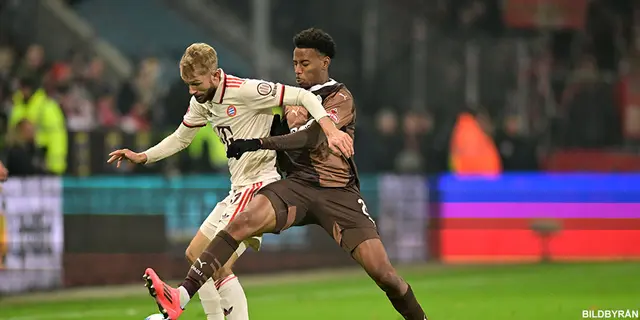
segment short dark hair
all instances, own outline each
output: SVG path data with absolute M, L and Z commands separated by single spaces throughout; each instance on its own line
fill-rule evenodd
M 293 41 L 296 48 L 305 48 L 316 49 L 320 53 L 333 59 L 335 55 L 336 51 L 336 45 L 334 41 L 331 36 L 327 33 L 320 29 L 314 28 L 310 28 L 300 32 L 294 36 Z

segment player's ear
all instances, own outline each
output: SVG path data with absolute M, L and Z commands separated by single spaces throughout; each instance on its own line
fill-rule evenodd
M 210 78 L 211 82 L 214 83 L 219 83 L 221 80 L 221 74 L 220 69 L 217 69 L 215 72 L 211 73 Z
M 327 57 L 329 56 L 324 56 L 323 59 L 323 67 L 325 70 L 328 69 L 329 66 L 331 62 L 331 58 Z

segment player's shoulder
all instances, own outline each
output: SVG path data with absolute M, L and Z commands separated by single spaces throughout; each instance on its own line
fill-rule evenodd
M 353 100 L 353 96 L 352 94 L 345 85 L 343 85 L 336 91 L 335 95 L 344 100 Z
M 353 102 L 353 96 L 349 90 L 343 85 L 340 86 L 335 88 L 332 93 L 328 96 L 328 101 L 327 102 L 332 105 L 340 104 L 341 105 L 351 105 Z
M 249 79 L 238 77 L 233 75 L 227 74 L 223 82 L 225 93 L 236 93 L 236 91 L 246 85 L 249 80 Z
M 243 88 L 242 94 L 253 95 L 258 95 L 263 96 L 274 95 L 277 91 L 277 86 L 280 84 L 275 83 L 265 80 L 248 78 L 243 80 L 245 80 L 242 86 L 242 90 Z

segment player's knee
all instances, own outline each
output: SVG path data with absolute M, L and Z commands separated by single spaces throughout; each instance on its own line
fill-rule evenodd
M 190 263 L 194 263 L 197 258 L 199 257 L 199 253 L 196 253 L 196 249 L 195 251 L 190 245 L 185 251 L 185 256 L 188 262 Z
M 239 240 L 243 240 L 248 238 L 252 236 L 256 231 L 260 229 L 260 225 L 261 219 L 258 212 L 248 211 L 244 211 L 236 216 L 236 218 L 227 226 L 226 230 L 234 239 Z
M 243 240 L 249 237 L 252 222 L 250 217 L 246 213 L 241 213 L 231 222 L 228 225 L 225 229 L 234 239 L 239 240 Z

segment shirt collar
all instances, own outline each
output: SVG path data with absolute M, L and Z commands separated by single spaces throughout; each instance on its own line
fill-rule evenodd
M 314 92 L 326 87 L 332 86 L 337 84 L 338 83 L 334 80 L 330 78 L 328 81 L 323 84 L 318 84 L 313 86 L 308 89 L 308 91 Z
M 223 102 L 226 86 L 227 77 L 224 71 L 220 68 L 220 82 L 218 87 L 215 92 L 213 97 L 212 102 L 219 104 Z

